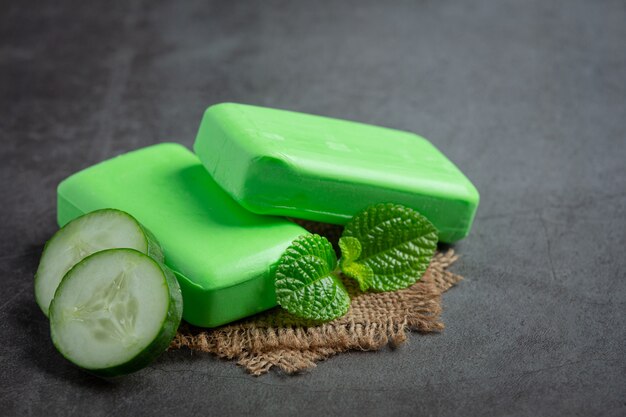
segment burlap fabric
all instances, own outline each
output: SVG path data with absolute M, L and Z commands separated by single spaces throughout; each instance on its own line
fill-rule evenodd
M 288 374 L 315 367 L 317 362 L 339 353 L 351 350 L 375 351 L 387 345 L 396 346 L 407 340 L 407 331 L 430 332 L 442 330 L 444 326 L 440 319 L 441 308 L 441 294 L 461 280 L 460 276 L 446 270 L 458 258 L 451 249 L 444 253 L 438 252 L 434 257 L 427 271 L 420 281 L 408 288 L 394 292 L 376 293 L 362 293 L 353 280 L 343 279 L 352 299 L 350 311 L 343 317 L 328 323 L 308 322 L 293 316 L 280 308 L 276 308 L 250 318 L 214 329 L 199 329 L 186 324 L 182 325 L 171 345 L 171 349 L 186 347 L 194 351 L 210 352 L 222 358 L 235 359 L 253 375 L 261 375 L 276 366 Z M 327 237 L 335 246 L 341 229 L 333 226 L 307 223 L 302 223 L 308 229 Z

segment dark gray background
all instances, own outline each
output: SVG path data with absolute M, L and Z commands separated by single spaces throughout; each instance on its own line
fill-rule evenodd
M 626 1 L 482 1 L 346 2 L 332 1 L 185 2 L 185 7 L 162 1 L 96 3 L 76 0 L 59 2 L 5 1 L 0 2 L 0 170 L 1 174 L 0 285 L 0 415 L 151 415 L 156 411 L 173 415 L 229 414 L 298 415 L 626 415 L 626 260 Z M 454 269 L 467 278 L 444 297 L 446 331 L 435 336 L 412 335 L 407 344 L 393 351 L 342 354 L 297 377 L 275 373 L 255 379 L 233 363 L 186 351 L 169 352 L 145 370 L 111 384 L 77 370 L 57 354 L 50 342 L 48 324 L 33 300 L 32 279 L 43 244 L 55 230 L 55 188 L 59 181 L 77 170 L 120 153 L 162 141 L 176 141 L 191 146 L 203 109 L 220 101 L 238 101 L 357 120 L 412 131 L 429 138 L 465 172 L 483 196 L 472 234 L 455 247 L 462 257 Z

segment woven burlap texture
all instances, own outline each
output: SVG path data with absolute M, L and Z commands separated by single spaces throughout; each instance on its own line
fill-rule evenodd
M 214 329 L 198 329 L 185 324 L 181 327 L 170 348 L 186 347 L 192 350 L 213 353 L 222 358 L 235 359 L 251 373 L 255 375 L 263 374 L 275 366 L 288 373 L 293 373 L 316 366 L 316 362 L 349 350 L 377 350 L 387 345 L 397 346 L 407 340 L 407 331 L 431 332 L 442 330 L 444 326 L 440 320 L 441 306 L 441 294 L 461 280 L 460 276 L 445 270 L 458 258 L 452 250 L 436 254 L 422 279 L 409 288 L 393 292 L 377 293 L 363 293 L 350 281 L 344 280 L 352 299 L 350 310 L 345 316 L 331 322 L 317 325 L 296 318 L 279 307 L 248 319 Z
M 440 319 L 441 308 L 441 294 L 461 280 L 460 276 L 446 270 L 458 258 L 451 249 L 444 253 L 439 252 L 434 256 L 426 273 L 417 283 L 408 288 L 394 292 L 374 293 L 362 293 L 354 280 L 343 279 L 352 299 L 350 309 L 345 316 L 327 323 L 312 323 L 298 318 L 279 308 L 275 308 L 263 313 L 238 322 L 213 329 L 199 329 L 183 323 L 169 349 L 186 347 L 193 351 L 210 352 L 222 358 L 235 359 L 253 375 L 261 375 L 276 366 L 286 373 L 299 372 L 316 366 L 316 362 L 349 350 L 374 351 L 389 345 L 396 346 L 406 341 L 408 331 L 428 332 L 441 331 L 444 326 Z M 336 231 L 317 228 L 312 228 L 318 233 L 325 235 L 336 245 Z

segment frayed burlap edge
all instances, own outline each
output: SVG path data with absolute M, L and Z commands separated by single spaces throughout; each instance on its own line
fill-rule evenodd
M 262 375 L 275 366 L 287 373 L 294 373 L 315 367 L 317 362 L 349 350 L 375 351 L 388 345 L 396 346 L 406 341 L 408 331 L 433 332 L 442 330 L 444 326 L 440 319 L 441 309 L 441 294 L 460 281 L 461 277 L 446 270 L 458 258 L 451 249 L 444 253 L 436 253 L 426 273 L 417 283 L 408 288 L 394 292 L 374 293 L 361 293 L 353 280 L 344 280 L 352 299 L 351 308 L 345 316 L 331 322 L 320 324 L 303 321 L 278 308 L 232 324 L 213 329 L 199 329 L 183 323 L 171 345 L 171 349 L 186 347 L 191 350 L 212 353 L 221 358 L 235 359 L 253 375 Z

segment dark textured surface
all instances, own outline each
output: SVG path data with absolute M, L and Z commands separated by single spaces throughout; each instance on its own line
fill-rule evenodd
M 184 8 L 171 2 L 46 2 L 4 1 L 0 3 L 0 166 L 1 179 L 0 302 L 0 415 L 153 415 L 155 411 L 177 415 L 233 414 L 366 415 L 626 415 L 626 260 L 626 4 L 622 1 L 421 1 L 409 2 L 302 2 L 300 7 L 294 2 L 186 2 Z M 220 101 L 240 101 L 357 120 L 418 132 L 431 140 L 465 171 L 481 192 L 482 200 L 472 234 L 455 248 L 463 257 L 454 269 L 467 279 L 444 297 L 446 331 L 434 336 L 413 335 L 407 345 L 378 353 L 354 353 L 334 357 L 309 373 L 293 377 L 275 373 L 259 378 L 250 377 L 234 364 L 185 351 L 170 352 L 144 371 L 114 382 L 103 382 L 70 366 L 53 350 L 47 323 L 33 300 L 32 279 L 43 243 L 55 230 L 55 186 L 60 180 L 79 169 L 122 152 L 161 141 L 178 141 L 191 146 L 204 107 Z

